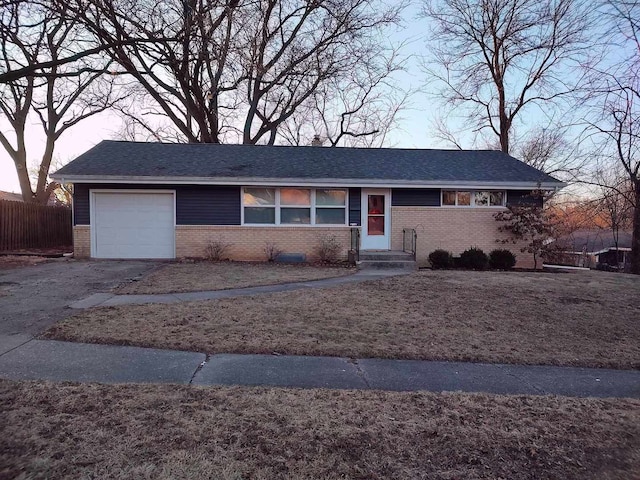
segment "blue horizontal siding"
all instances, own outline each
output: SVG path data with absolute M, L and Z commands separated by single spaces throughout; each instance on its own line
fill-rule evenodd
M 176 224 L 181 225 L 240 225 L 241 219 L 240 186 L 173 185 L 103 184 L 75 184 L 73 198 L 74 225 L 90 225 L 89 189 L 141 189 L 167 189 L 176 191 Z M 392 189 L 392 206 L 440 206 L 440 189 L 396 189 Z M 361 188 L 349 188 L 349 223 L 361 226 Z M 507 190 L 507 203 L 517 205 L 537 203 L 541 205 L 542 199 L 532 197 L 530 190 Z
M 538 196 L 533 196 L 531 190 L 507 190 L 507 205 L 535 205 L 542 206 L 543 202 L 542 197 Z
M 181 225 L 240 225 L 241 220 L 240 187 L 232 186 L 191 186 L 187 188 L 183 187 L 176 188 L 176 224 Z
M 240 207 L 240 186 L 171 185 L 108 184 L 107 184 L 75 184 L 73 198 L 74 225 L 90 225 L 89 189 L 138 190 L 176 190 L 176 225 L 240 225 L 241 218 Z
M 360 227 L 361 223 L 361 188 L 349 188 L 349 223 L 350 225 L 354 224 Z
M 86 184 L 75 184 L 73 187 L 73 215 L 74 225 L 89 225 L 90 223 L 89 191 L 90 186 Z
M 441 189 L 402 189 L 394 188 L 392 191 L 392 206 L 441 206 Z

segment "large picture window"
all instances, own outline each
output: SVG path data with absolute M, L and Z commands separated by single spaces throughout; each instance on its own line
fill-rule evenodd
M 291 225 L 345 225 L 347 221 L 347 189 L 277 188 L 264 188 L 244 187 L 242 197 L 244 224 Z
M 505 206 L 506 195 L 505 191 L 488 191 L 484 190 L 480 191 L 468 190 L 464 191 L 450 190 L 442 190 L 442 206 L 456 206 L 479 207 L 501 207 Z

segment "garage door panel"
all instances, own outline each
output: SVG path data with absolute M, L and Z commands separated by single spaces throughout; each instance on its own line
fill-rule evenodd
M 92 255 L 97 258 L 174 258 L 175 247 L 174 196 L 170 193 L 120 193 L 94 192 L 94 220 L 95 250 Z

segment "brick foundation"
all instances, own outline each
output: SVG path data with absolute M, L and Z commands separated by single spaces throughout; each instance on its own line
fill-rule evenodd
M 496 248 L 510 249 L 517 257 L 517 267 L 533 268 L 533 259 L 531 254 L 521 252 L 518 245 L 497 243 L 497 239 L 507 237 L 498 230 L 498 224 L 493 217 L 497 209 L 429 207 L 392 207 L 391 250 L 402 250 L 402 228 L 415 228 L 417 233 L 417 258 L 420 266 L 428 266 L 428 254 L 441 247 L 456 255 L 473 246 L 481 248 L 487 253 Z M 235 260 L 266 261 L 265 245 L 269 242 L 285 253 L 303 253 L 311 261 L 317 259 L 317 251 L 323 237 L 333 235 L 343 248 L 340 253 L 340 259 L 346 259 L 350 243 L 350 227 L 294 227 L 204 226 L 176 226 L 176 258 L 204 257 L 206 245 L 214 240 L 230 244 L 224 256 Z M 91 253 L 90 226 L 74 226 L 74 254 L 76 258 L 89 258 Z
M 89 258 L 91 255 L 91 243 L 90 226 L 73 226 L 74 252 L 74 258 Z
M 445 249 L 456 255 L 471 247 L 481 248 L 487 254 L 492 250 L 498 248 L 510 249 L 516 256 L 518 268 L 533 268 L 533 258 L 531 254 L 520 252 L 520 246 L 511 243 L 503 244 L 495 240 L 508 237 L 504 234 L 498 231 L 499 224 L 493 217 L 497 210 L 493 208 L 401 207 L 392 207 L 392 250 L 402 250 L 403 228 L 415 228 L 417 235 L 417 259 L 420 266 L 428 266 L 428 254 L 437 249 Z
M 340 253 L 340 259 L 347 259 L 347 254 L 350 244 L 350 227 L 259 227 L 237 226 L 176 226 L 176 254 L 177 258 L 186 257 L 203 257 L 208 243 L 214 241 L 219 241 L 230 245 L 224 256 L 234 260 L 261 261 L 268 260 L 264 249 L 268 242 L 272 243 L 284 253 L 304 253 L 309 261 L 317 259 L 317 250 L 324 236 L 334 236 L 343 247 Z

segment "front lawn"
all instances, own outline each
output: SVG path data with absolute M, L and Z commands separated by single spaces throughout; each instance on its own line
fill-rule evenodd
M 342 267 L 324 267 L 300 264 L 259 263 L 237 262 L 213 262 L 199 261 L 168 264 L 148 275 L 141 280 L 124 284 L 113 291 L 118 294 L 156 294 L 229 289 L 294 282 L 300 282 L 341 276 L 355 273 L 355 269 Z
M 178 479 L 211 478 L 225 480 L 258 479 L 498 479 L 541 480 L 636 479 L 640 468 L 640 400 L 587 399 L 517 396 L 510 397 L 475 394 L 448 394 L 246 388 L 239 387 L 207 388 L 166 385 L 120 385 L 112 386 L 0 381 L 0 477 L 23 479 L 69 478 L 132 479 Z
M 283 293 L 191 303 L 97 308 L 83 311 L 55 325 L 44 334 L 48 338 L 76 341 L 147 346 L 215 353 L 268 353 L 441 360 L 627 368 L 640 368 L 640 277 L 600 272 L 568 274 L 501 272 L 422 271 L 410 275 L 323 289 L 307 289 Z

